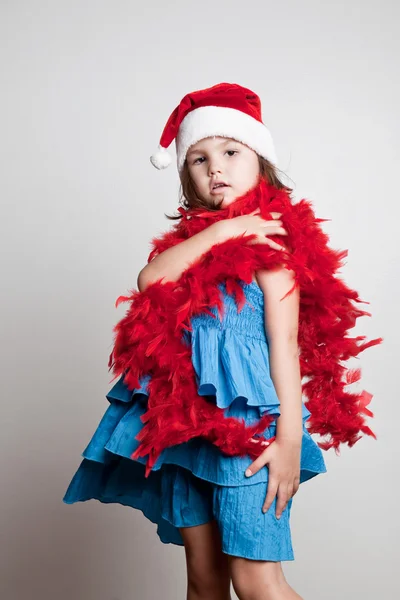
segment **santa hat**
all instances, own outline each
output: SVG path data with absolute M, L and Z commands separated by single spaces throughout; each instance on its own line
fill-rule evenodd
M 232 138 L 250 147 L 259 155 L 276 165 L 277 161 L 273 142 L 270 132 L 262 121 L 260 97 L 252 91 L 237 84 L 225 83 L 220 83 L 209 88 L 192 92 L 184 96 L 169 118 L 161 136 L 158 151 L 150 157 L 151 163 L 158 169 L 165 169 L 171 162 L 171 156 L 166 150 L 175 138 L 177 157 L 177 165 L 179 174 L 183 167 L 187 152 L 190 146 L 207 137 L 216 136 Z

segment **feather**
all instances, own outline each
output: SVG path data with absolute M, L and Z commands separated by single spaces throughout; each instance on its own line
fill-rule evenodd
M 319 447 L 325 450 L 332 448 L 339 456 L 341 444 L 352 446 L 364 435 L 376 437 L 364 420 L 374 414 L 367 408 L 373 396 L 364 390 L 358 394 L 348 392 L 345 388 L 361 379 L 361 369 L 347 369 L 345 362 L 370 347 L 381 343 L 383 338 L 366 340 L 365 336 L 349 337 L 348 333 L 360 316 L 372 316 L 355 305 L 364 301 L 339 278 L 338 273 L 348 252 L 329 248 L 329 236 L 322 230 L 320 224 L 328 219 L 316 218 L 311 202 L 305 198 L 294 204 L 287 190 L 279 190 L 260 177 L 259 184 L 224 209 L 216 211 L 177 208 L 182 218 L 171 230 L 152 240 L 148 262 L 158 254 L 192 236 L 219 220 L 248 214 L 259 206 L 262 216 L 267 217 L 273 212 L 281 212 L 283 225 L 288 232 L 285 242 L 288 250 L 278 251 L 265 244 L 247 244 L 250 236 L 240 235 L 215 245 L 190 265 L 176 282 L 163 282 L 163 278 L 151 284 L 142 292 L 132 290 L 129 296 L 119 296 L 117 303 L 129 301 L 130 305 L 126 315 L 114 328 L 115 336 L 113 349 L 109 359 L 109 368 L 116 376 L 122 373 L 129 388 L 138 387 L 139 377 L 147 373 L 152 374 L 148 386 L 148 410 L 142 417 L 143 427 L 136 437 L 140 444 L 131 457 L 147 456 L 145 473 L 147 478 L 163 449 L 199 437 L 206 439 L 227 455 L 256 457 L 265 449 L 263 433 L 273 420 L 273 415 L 263 415 L 253 426 L 246 426 L 243 420 L 227 417 L 222 409 L 198 394 L 195 374 L 191 359 L 191 347 L 183 341 L 183 331 L 191 331 L 190 322 L 192 317 L 203 313 L 215 315 L 210 311 L 217 308 L 219 319 L 223 318 L 223 301 L 218 285 L 225 282 L 227 292 L 234 297 L 239 313 L 247 301 L 240 281 L 250 282 L 256 269 L 271 269 L 281 266 L 294 271 L 295 283 L 285 297 L 299 285 L 300 291 L 299 330 L 298 337 L 302 388 L 310 414 L 307 425 L 308 432 L 320 435 Z

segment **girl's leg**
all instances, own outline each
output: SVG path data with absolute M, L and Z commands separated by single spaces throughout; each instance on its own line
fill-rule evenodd
M 230 573 L 234 590 L 240 600 L 302 600 L 301 596 L 294 591 L 287 582 L 282 569 L 281 562 L 263 561 L 247 559 L 241 557 L 229 556 L 229 561 Z
M 190 527 L 179 528 L 185 547 L 188 589 L 187 594 L 187 600 L 231 600 L 230 587 L 229 557 L 222 552 L 220 535 L 216 521 L 212 520 L 206 524 Z

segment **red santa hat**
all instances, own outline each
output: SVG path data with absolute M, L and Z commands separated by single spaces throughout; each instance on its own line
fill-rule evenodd
M 256 93 L 237 84 L 225 83 L 220 83 L 209 88 L 192 92 L 184 96 L 169 118 L 161 136 L 158 151 L 150 157 L 151 163 L 158 169 L 165 169 L 171 162 L 171 156 L 166 150 L 175 138 L 177 157 L 177 165 L 179 174 L 183 167 L 187 152 L 190 146 L 207 137 L 216 136 L 232 138 L 250 147 L 261 156 L 276 165 L 277 161 L 273 142 L 270 132 L 262 120 L 260 99 Z

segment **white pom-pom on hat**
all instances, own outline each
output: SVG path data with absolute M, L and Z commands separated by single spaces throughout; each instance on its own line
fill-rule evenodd
M 167 168 L 170 164 L 172 160 L 171 155 L 167 152 L 166 148 L 159 145 L 157 150 L 150 158 L 151 163 L 158 169 L 163 169 Z

